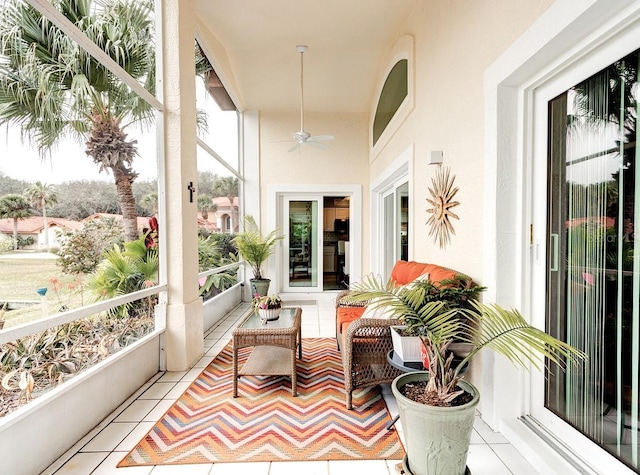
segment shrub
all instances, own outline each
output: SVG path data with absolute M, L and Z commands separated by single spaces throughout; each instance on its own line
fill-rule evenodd
M 212 234 L 205 238 L 200 237 L 198 245 L 199 263 L 200 272 L 232 263 L 237 261 L 236 255 L 229 250 L 234 249 L 231 243 L 232 236 L 225 234 Z M 205 280 L 200 282 L 200 295 L 206 300 L 220 293 L 233 285 L 237 282 L 236 270 L 229 270 L 208 276 Z
M 220 255 L 224 258 L 230 257 L 233 255 L 237 255 L 238 251 L 233 241 L 234 235 L 223 233 L 216 234 L 212 234 L 211 238 Z
M 137 291 L 158 284 L 158 247 L 146 247 L 145 242 L 146 235 L 137 240 L 124 243 L 124 251 L 117 245 L 105 252 L 104 259 L 90 276 L 87 281 L 87 286 L 93 293 L 97 300 L 105 300 Z M 144 314 L 152 314 L 156 298 L 152 298 L 144 301 L 137 301 L 112 309 L 111 314 L 119 317 L 138 316 Z
M 139 339 L 154 329 L 153 315 L 138 319 L 118 319 L 102 315 L 65 324 L 4 344 L 0 347 L 0 417 L 4 416 L 30 400 L 42 394 Z
M 0 254 L 6 253 L 12 251 L 14 246 L 13 239 L 10 237 L 4 234 L 0 234 Z
M 112 218 L 104 218 L 87 222 L 79 230 L 63 232 L 57 237 L 60 244 L 57 263 L 65 274 L 87 274 L 94 271 L 102 259 L 105 249 L 111 249 L 115 244 L 120 245 L 124 239 L 124 231 L 121 223 Z
M 31 236 L 26 236 L 28 237 L 22 236 L 18 236 L 17 242 L 18 244 L 18 248 L 21 249 L 27 248 L 35 243 L 35 239 Z

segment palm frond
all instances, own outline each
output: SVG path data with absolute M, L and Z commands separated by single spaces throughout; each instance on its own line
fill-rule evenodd
M 546 358 L 562 368 L 578 362 L 586 357 L 584 353 L 548 334 L 541 330 L 530 325 L 516 309 L 507 310 L 496 304 L 491 305 L 474 303 L 475 312 L 470 313 L 470 318 L 475 320 L 474 332 L 476 339 L 475 346 L 468 358 L 482 349 L 488 347 L 501 354 L 514 364 L 526 368 L 528 363 L 540 370 L 540 356 Z

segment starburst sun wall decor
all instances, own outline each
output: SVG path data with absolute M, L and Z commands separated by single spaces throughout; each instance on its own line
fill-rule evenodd
M 460 204 L 458 201 L 452 201 L 458 190 L 454 185 L 455 176 L 450 174 L 450 168 L 439 167 L 435 177 L 432 180 L 432 186 L 428 189 L 432 198 L 427 198 L 427 202 L 432 206 L 425 211 L 431 215 L 426 223 L 429 227 L 429 236 L 433 236 L 434 242 L 438 244 L 440 248 L 444 249 L 451 239 L 451 235 L 456 233 L 450 220 L 453 218 L 458 219 L 460 218 L 450 209 Z

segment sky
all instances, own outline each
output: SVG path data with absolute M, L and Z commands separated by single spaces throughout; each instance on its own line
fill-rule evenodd
M 41 181 L 46 184 L 56 184 L 77 180 L 99 180 L 107 182 L 113 182 L 112 174 L 105 172 L 99 172 L 99 167 L 84 152 L 84 144 L 70 140 L 65 141 L 42 160 L 36 149 L 27 144 L 22 143 L 19 130 L 5 126 L 0 126 L 0 173 L 15 179 L 31 182 Z M 222 112 L 210 95 L 205 93 L 201 83 L 197 82 L 196 88 L 197 96 L 197 107 L 207 112 L 208 130 L 203 137 L 206 143 L 223 157 L 233 157 L 237 155 L 237 118 L 234 112 Z M 143 133 L 138 129 L 131 127 L 125 130 L 128 134 L 128 139 L 137 139 L 139 156 L 134 159 L 133 168 L 139 174 L 138 181 L 157 179 L 156 133 L 153 129 Z M 198 147 L 198 170 L 211 172 L 224 176 L 230 175 L 228 171 Z
M 99 172 L 99 167 L 85 154 L 83 144 L 68 140 L 64 142 L 46 157 L 42 159 L 37 150 L 27 144 L 21 143 L 19 130 L 12 130 L 7 134 L 7 127 L 0 127 L 0 172 L 12 178 L 31 182 L 40 181 L 47 184 L 57 184 L 68 181 L 79 180 L 98 180 L 112 182 L 114 177 L 105 172 Z M 138 140 L 140 156 L 135 158 L 133 167 L 140 175 L 138 180 L 150 180 L 156 178 L 157 173 L 155 145 L 155 135 L 153 131 L 147 132 L 145 137 L 132 130 L 129 134 L 129 138 Z

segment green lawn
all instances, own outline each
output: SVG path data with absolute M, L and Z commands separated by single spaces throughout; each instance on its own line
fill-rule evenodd
M 35 305 L 5 312 L 4 315 L 6 327 L 37 319 L 43 317 L 43 310 L 40 297 L 35 290 L 42 287 L 48 288 L 46 295 L 46 310 L 49 315 L 58 312 L 62 304 L 75 308 L 80 306 L 81 295 L 74 289 L 78 286 L 74 277 L 63 274 L 57 265 L 55 259 L 18 258 L 14 257 L 10 258 L 0 254 L 0 301 L 34 301 Z M 55 292 L 52 280 L 57 281 L 58 293 Z

